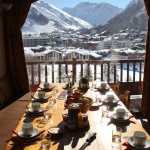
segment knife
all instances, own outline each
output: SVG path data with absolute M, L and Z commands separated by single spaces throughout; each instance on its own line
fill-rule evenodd
M 90 146 L 90 144 L 96 137 L 96 132 L 95 134 L 94 132 L 90 134 L 88 138 L 87 138 L 85 142 L 79 149 L 80 150 L 84 150 L 89 144 Z

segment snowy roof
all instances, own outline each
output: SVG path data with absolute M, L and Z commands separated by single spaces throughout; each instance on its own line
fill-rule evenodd
M 73 52 L 84 55 L 89 55 L 95 58 L 99 58 L 102 57 L 102 56 L 94 52 L 80 48 L 75 49 L 70 51 L 67 50 L 65 55 Z

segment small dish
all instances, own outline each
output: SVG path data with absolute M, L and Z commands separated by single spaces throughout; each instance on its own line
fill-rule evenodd
M 133 141 L 133 136 L 132 136 L 127 139 L 129 140 L 127 140 L 130 145 L 134 147 L 138 150 L 142 150 L 150 148 L 150 140 L 146 139 L 145 145 L 135 145 Z
M 50 127 L 48 130 L 48 132 L 52 134 L 53 135 L 57 135 L 62 133 L 63 132 L 61 128 L 59 127 Z
M 32 135 L 24 135 L 22 130 L 18 131 L 18 135 L 17 133 L 18 137 L 19 137 L 27 139 L 31 138 L 36 137 L 36 136 L 38 133 L 38 129 L 34 128 L 33 131 Z
M 130 116 L 126 114 L 123 118 L 118 118 L 115 112 L 112 116 L 113 119 L 120 122 L 124 122 L 129 120 L 130 118 Z

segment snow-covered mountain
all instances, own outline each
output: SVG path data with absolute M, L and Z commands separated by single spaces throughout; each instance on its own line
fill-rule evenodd
M 32 4 L 26 21 L 23 27 L 23 33 L 34 33 L 49 32 L 67 30 L 78 30 L 84 28 L 89 28 L 92 26 L 88 23 L 78 18 L 74 17 L 59 9 L 49 3 L 42 0 L 41 0 Z
M 127 30 L 125 29 L 132 30 L 132 29 L 135 30 L 144 31 L 147 26 L 148 22 L 148 17 L 145 9 L 144 2 L 143 0 L 131 0 L 124 10 L 119 14 L 111 19 L 105 24 L 96 26 L 91 29 L 87 30 L 86 33 L 91 33 L 92 29 L 95 33 L 100 33 L 104 31 L 106 31 L 110 33 L 111 34 L 118 33 L 122 30 Z
M 86 21 L 93 25 L 96 25 L 101 24 L 106 22 L 110 19 L 118 14 L 122 11 L 122 9 L 107 3 L 96 3 L 86 2 L 82 2 L 80 3 L 73 8 L 63 8 L 63 12 L 64 11 L 68 13 L 73 16 L 77 17 Z

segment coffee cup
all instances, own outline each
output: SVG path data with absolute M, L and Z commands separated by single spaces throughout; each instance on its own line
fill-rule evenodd
M 133 141 L 135 145 L 140 145 L 141 146 L 145 145 L 146 139 L 147 137 L 145 133 L 141 131 L 135 131 L 133 135 Z
M 22 127 L 22 131 L 24 135 L 26 135 L 31 136 L 33 132 L 33 124 L 31 123 L 24 123 Z
M 105 89 L 107 85 L 107 83 L 103 82 L 101 84 L 101 88 Z
M 44 83 L 44 89 L 49 89 L 50 85 L 49 83 Z
M 40 99 L 44 99 L 45 95 L 45 92 L 43 91 L 38 91 L 38 96 Z
M 125 109 L 121 108 L 117 108 L 119 109 L 116 109 L 116 112 L 117 118 L 123 118 L 124 117 L 126 112 L 125 113 Z
M 40 107 L 40 104 L 42 104 L 38 102 L 34 102 L 33 101 L 32 106 L 33 111 L 38 111 Z
M 110 94 L 107 95 L 107 100 L 108 102 L 112 102 L 114 99 L 114 95 Z

